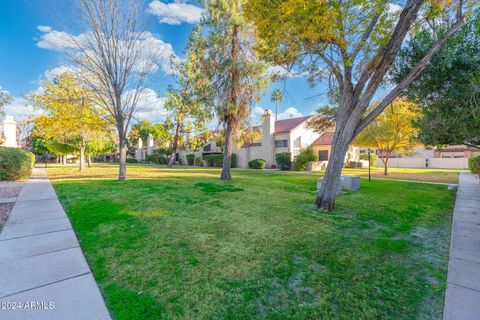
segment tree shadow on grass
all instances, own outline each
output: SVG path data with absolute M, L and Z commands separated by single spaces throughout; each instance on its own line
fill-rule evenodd
M 195 184 L 195 187 L 201 188 L 202 191 L 206 193 L 211 193 L 230 192 L 236 192 L 245 191 L 241 188 L 237 188 L 229 184 L 206 183 L 205 183 L 199 183 Z

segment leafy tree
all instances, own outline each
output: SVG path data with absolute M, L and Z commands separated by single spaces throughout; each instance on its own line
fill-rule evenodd
M 137 123 L 133 125 L 131 130 L 129 134 L 129 138 L 130 142 L 134 145 L 136 144 L 139 138 L 142 138 L 143 142 L 146 142 L 148 139 L 148 135 L 152 134 L 154 140 L 159 142 L 162 145 L 167 144 L 171 139 L 171 134 L 168 128 L 165 124 L 160 123 L 154 124 L 147 120 L 142 120 Z
M 31 140 L 31 145 L 30 143 L 31 150 L 34 154 L 38 155 L 42 155 L 48 153 L 48 149 L 46 145 L 46 140 L 43 138 L 39 136 L 33 136 Z
M 262 131 L 260 127 L 250 127 L 241 131 L 237 140 L 237 146 L 241 146 L 246 143 L 249 144 L 254 142 L 258 140 L 262 137 Z
M 275 89 L 272 93 L 271 97 L 271 101 L 274 102 L 275 102 L 275 120 L 277 120 L 278 116 L 278 105 L 279 101 L 281 103 L 283 99 L 283 97 L 282 93 L 279 89 Z
M 32 95 L 31 98 L 36 106 L 42 109 L 44 113 L 35 119 L 35 135 L 63 145 L 75 145 L 78 149 L 80 160 L 79 170 L 85 170 L 85 151 L 88 144 L 92 143 L 99 134 L 108 130 L 108 122 L 94 110 L 94 103 L 90 91 L 85 87 L 70 73 L 64 73 L 52 82 L 46 82 L 42 93 Z
M 0 116 L 4 116 L 4 111 L 3 107 L 7 104 L 11 103 L 13 100 L 13 99 L 9 92 L 2 90 L 1 91 L 1 86 L 0 89 Z
M 200 47 L 196 46 L 201 36 L 199 28 L 195 28 L 192 33 L 187 50 L 187 54 L 185 59 L 172 65 L 177 74 L 175 87 L 170 87 L 167 94 L 167 101 L 164 106 L 171 113 L 170 116 L 174 125 L 173 145 L 172 146 L 173 152 L 167 165 L 171 167 L 174 162 L 182 131 L 195 129 L 197 131 L 202 131 L 206 129 L 206 122 L 212 119 L 212 111 L 210 106 L 203 103 L 203 98 L 206 94 L 205 75 L 198 66 L 198 62 L 204 52 Z
M 220 123 L 224 126 L 224 155 L 220 180 L 231 180 L 231 161 L 232 147 L 250 112 L 251 104 L 259 98 L 259 94 L 268 83 L 266 75 L 266 66 L 260 62 L 254 50 L 255 36 L 253 26 L 244 17 L 244 7 L 247 0 L 205 0 L 204 4 L 206 11 L 203 22 L 206 32 L 205 37 L 199 37 L 194 43 L 196 50 L 204 55 L 198 57 L 198 62 L 202 72 L 207 76 L 207 83 L 201 86 L 209 88 L 210 100 L 203 105 L 213 105 Z
M 419 79 L 418 79 L 402 93 L 420 106 L 421 116 L 415 123 L 419 130 L 419 140 L 427 145 L 463 144 L 480 148 L 480 12 L 464 28 L 450 39 L 448 43 L 433 59 Z M 404 75 L 418 62 L 439 35 L 443 33 L 445 29 L 434 30 L 425 28 L 410 41 L 408 45 L 402 49 L 392 74 L 394 82 L 399 82 Z
M 246 9 L 247 14 L 255 24 L 259 37 L 257 49 L 263 58 L 274 64 L 288 66 L 298 64 L 308 72 L 311 83 L 328 80 L 329 97 L 336 106 L 334 118 L 336 124 L 331 155 L 323 182 L 315 203 L 320 208 L 331 211 L 334 207 L 337 187 L 348 146 L 361 131 L 370 123 L 407 87 L 421 74 L 432 58 L 465 23 L 464 11 L 478 5 L 476 0 L 463 1 L 459 0 L 406 0 L 396 13 L 393 5 L 384 0 L 335 1 L 289 0 L 250 0 Z M 384 96 L 374 109 L 370 107 L 373 98 L 386 79 L 388 73 L 408 33 L 416 31 L 415 27 L 424 23 L 425 20 L 439 23 L 444 20 L 448 28 L 430 47 L 423 57 L 399 83 Z
M 405 154 L 409 153 L 418 144 L 415 140 L 418 130 L 413 125 L 414 121 L 418 116 L 417 106 L 413 103 L 403 99 L 395 99 L 385 111 L 368 125 L 356 138 L 354 144 L 365 147 L 373 148 L 379 151 L 382 155 L 381 159 L 384 165 L 384 175 L 388 175 L 388 162 L 391 157 L 392 153 Z

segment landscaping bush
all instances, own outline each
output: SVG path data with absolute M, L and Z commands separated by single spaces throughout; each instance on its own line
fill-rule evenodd
M 248 166 L 252 169 L 264 169 L 265 167 L 266 161 L 262 159 L 256 159 L 249 161 Z
M 291 153 L 289 152 L 283 152 L 285 153 L 280 153 L 276 154 L 276 166 L 282 170 L 289 170 L 291 167 Z
M 373 167 L 376 163 L 378 159 L 378 155 L 376 154 L 371 153 L 370 156 L 371 167 L 372 165 Z M 360 154 L 360 160 L 363 160 L 368 161 L 368 153 L 362 153 L 364 154 Z
M 304 171 L 307 167 L 308 162 L 310 161 L 314 161 L 318 158 L 316 156 L 311 149 L 305 149 L 300 152 L 300 154 L 295 157 L 293 161 L 293 166 L 294 170 L 299 171 Z
M 201 167 L 202 165 L 203 167 L 203 162 L 201 158 L 199 157 L 195 157 L 194 161 L 194 165 L 197 166 Z
M 172 155 L 173 151 L 172 147 L 168 147 L 164 148 L 161 147 L 154 150 L 155 155 L 156 154 L 163 155 L 168 157 L 168 156 Z
M 0 147 L 0 180 L 13 180 L 26 179 L 30 177 L 32 173 L 32 169 L 35 163 L 35 156 L 31 153 L 22 149 L 6 147 Z
M 208 161 L 207 162 L 207 166 L 210 167 L 222 167 L 223 161 L 223 154 L 210 154 L 204 156 L 204 160 Z M 233 168 L 237 166 L 237 155 L 233 153 L 232 152 L 231 159 L 231 168 Z
M 187 154 L 186 157 L 187 163 L 189 166 L 193 166 L 194 164 L 195 158 L 195 154 Z
M 152 154 L 154 155 L 147 155 L 146 160 L 148 162 L 154 163 L 157 164 L 167 164 L 167 158 L 161 155 L 157 154 Z
M 478 157 L 473 157 L 468 159 L 468 164 L 470 171 L 474 174 L 480 174 L 480 156 L 476 156 Z
M 135 158 L 127 158 L 126 161 L 128 163 L 138 163 L 138 160 Z
M 348 164 L 350 168 L 355 168 L 362 167 L 362 163 L 360 161 L 356 162 L 358 161 L 350 161 Z

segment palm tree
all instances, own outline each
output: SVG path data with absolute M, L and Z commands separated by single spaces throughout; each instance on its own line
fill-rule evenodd
M 271 97 L 271 101 L 274 102 L 275 102 L 275 120 L 277 120 L 278 114 L 278 105 L 279 101 L 281 103 L 283 99 L 283 97 L 282 93 L 279 89 L 275 89 L 272 93 Z

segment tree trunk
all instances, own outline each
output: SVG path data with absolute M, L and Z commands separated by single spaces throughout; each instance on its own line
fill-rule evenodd
M 82 144 L 80 147 L 80 153 L 79 170 L 81 171 L 85 170 L 85 148 Z
M 317 207 L 329 211 L 333 210 L 335 206 L 335 200 L 342 169 L 344 164 L 346 152 L 348 151 L 349 139 L 339 136 L 333 144 L 331 153 L 323 179 L 320 190 L 316 199 L 315 203 Z
M 62 163 L 63 165 L 67 165 L 67 155 L 62 155 Z
M 345 94 L 342 98 L 342 105 L 339 113 L 337 116 L 335 130 L 332 143 L 332 149 L 320 190 L 316 199 L 315 203 L 318 208 L 329 211 L 333 210 L 335 207 L 335 200 L 340 180 L 341 172 L 345 161 L 345 157 L 349 145 L 355 136 L 354 130 L 360 121 L 362 113 L 357 110 L 352 112 L 350 111 L 352 103 L 352 94 Z
M 92 167 L 92 158 L 89 154 L 89 156 L 87 156 L 87 163 L 88 167 Z
M 168 166 L 168 167 L 172 167 L 175 161 L 179 138 L 180 132 L 180 123 L 181 122 L 177 121 L 175 133 L 173 146 L 172 149 L 172 154 L 169 161 Z
M 126 180 L 127 176 L 126 175 L 126 165 L 127 151 L 127 147 L 125 141 L 126 140 L 123 134 L 120 131 L 119 136 L 119 171 L 118 180 L 122 181 Z
M 389 158 L 388 156 L 384 159 L 386 160 L 382 162 L 384 162 L 384 175 L 388 175 L 388 164 Z
M 231 164 L 232 142 L 232 120 L 229 118 L 227 121 L 227 125 L 225 133 L 224 154 L 223 160 L 222 169 L 220 180 L 230 180 L 232 179 L 231 174 Z

